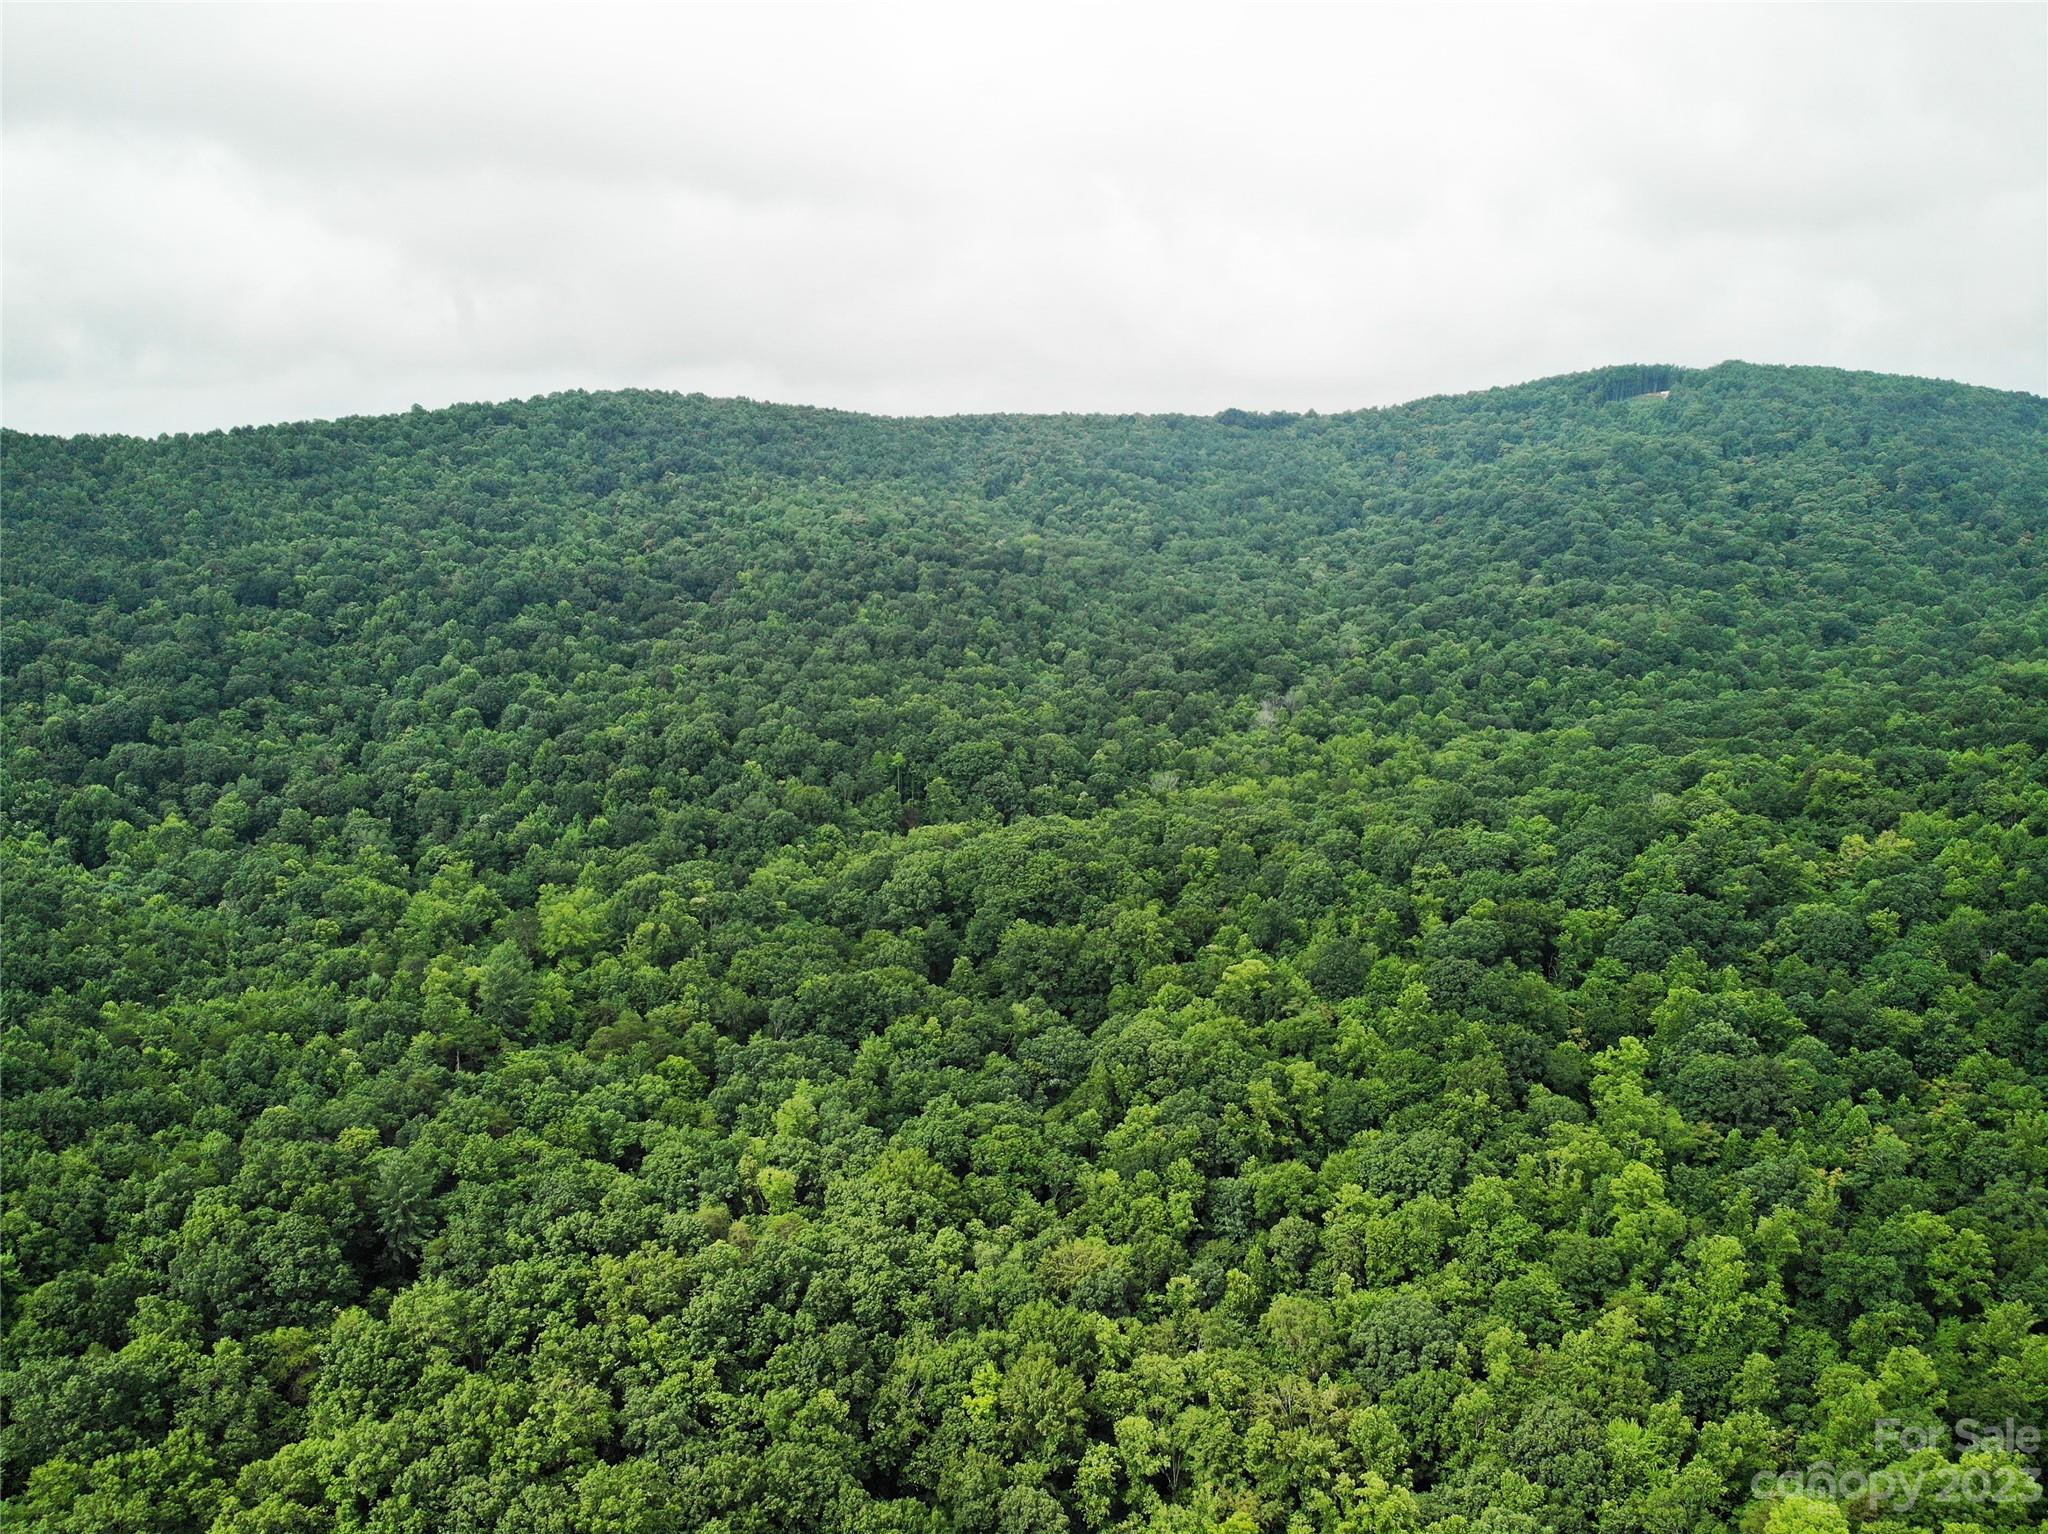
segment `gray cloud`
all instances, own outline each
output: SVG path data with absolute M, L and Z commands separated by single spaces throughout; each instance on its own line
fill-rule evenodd
M 2048 385 L 2048 22 L 2041 6 L 1059 11 L 7 7 L 5 12 L 0 414 L 20 429 L 155 432 L 587 387 L 660 386 L 891 411 L 1356 407 L 1624 360 L 1809 362 L 1927 374 L 2037 391 Z

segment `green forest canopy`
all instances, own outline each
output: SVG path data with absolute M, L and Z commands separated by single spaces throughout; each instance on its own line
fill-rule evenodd
M 1188 1531 L 1682 1534 L 2033 1528 L 2025 1454 L 1884 1443 L 1879 1423 L 2048 1422 L 2048 401 L 1897 377 L 1736 365 L 1605 371 L 1361 414 L 895 419 L 630 391 L 151 440 L 6 436 L 4 1234 L 7 1521 L 51 1531 Z M 1936 1475 L 2001 1497 L 1758 1496 L 1758 1479 L 1814 1466 Z

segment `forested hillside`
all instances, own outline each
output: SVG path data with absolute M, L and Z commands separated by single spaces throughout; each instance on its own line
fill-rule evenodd
M 1664 1534 L 2035 1528 L 2038 1454 L 1967 1447 L 1951 1423 L 2048 1420 L 2048 401 L 1894 377 L 1736 365 L 1625 369 L 1357 414 L 890 419 L 650 393 L 586 395 L 167 439 L 5 437 L 4 1476 L 9 1528 L 233 1534 L 1161 1530 Z M 1874 1497 L 1850 1475 L 1887 1468 L 1920 1494 Z

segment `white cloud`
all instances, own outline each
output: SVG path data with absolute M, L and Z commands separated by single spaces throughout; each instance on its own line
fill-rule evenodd
M 581 387 L 670 386 L 881 410 L 1347 408 L 1616 361 L 1751 358 L 1930 373 L 2007 387 L 2048 387 L 2048 29 L 2040 7 L 1033 11 L 15 8 L 4 15 L 5 220 L 0 249 L 5 422 L 26 429 L 179 429 Z

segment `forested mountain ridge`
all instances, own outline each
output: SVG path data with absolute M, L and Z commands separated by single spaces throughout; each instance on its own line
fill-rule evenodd
M 28 1527 L 83 1530 L 1244 1529 L 1495 1531 L 2034 1527 L 2038 1501 L 1759 1498 L 1754 1477 L 1826 1465 L 2023 1484 L 2024 1456 L 1878 1445 L 1876 1423 L 2048 1422 L 2048 558 L 2048 401 L 1895 377 L 1734 365 L 1614 369 L 1360 414 L 892 419 L 649 393 L 585 395 L 166 439 L 5 437 L 5 1444 L 7 1506 Z

